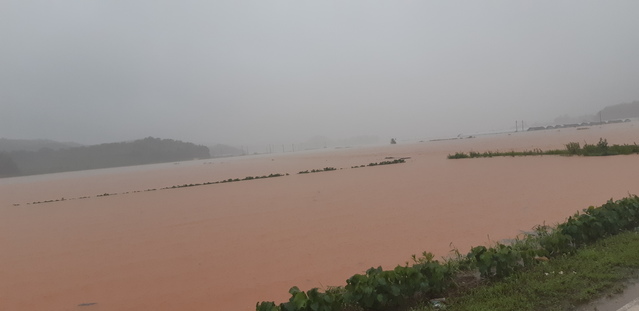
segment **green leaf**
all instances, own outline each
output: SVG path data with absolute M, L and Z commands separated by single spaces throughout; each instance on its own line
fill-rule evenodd
M 385 303 L 387 300 L 385 296 L 381 294 L 378 294 L 376 297 L 377 301 L 381 303 Z
M 258 303 L 256 306 L 256 310 L 259 311 L 278 311 L 279 309 L 275 304 L 274 302 L 261 302 L 263 303 Z
M 396 285 L 392 285 L 391 287 L 391 291 L 392 295 L 396 297 L 399 296 L 400 296 L 401 292 L 400 288 L 397 286 Z
M 289 293 L 292 295 L 296 295 L 294 294 L 301 292 L 299 288 L 296 286 L 294 286 L 289 289 Z
M 292 297 L 292 298 L 291 302 L 299 309 L 306 307 L 308 300 L 308 299 L 305 293 L 301 292 L 297 293 Z
M 387 284 L 386 280 L 383 278 L 378 278 L 377 281 L 378 284 L 384 286 Z

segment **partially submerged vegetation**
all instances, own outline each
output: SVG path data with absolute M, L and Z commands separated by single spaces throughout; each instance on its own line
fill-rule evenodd
M 222 180 L 199 183 L 192 183 L 179 185 L 175 185 L 161 188 L 159 190 L 174 189 L 210 185 L 246 181 L 279 177 L 290 175 L 287 173 L 272 173 L 268 175 L 254 176 L 247 176 L 243 178 L 231 178 Z M 357 168 L 369 166 L 387 165 L 392 164 L 405 163 L 405 158 L 401 158 L 390 161 L 385 161 L 370 163 L 367 165 L 353 166 L 350 168 Z M 326 168 L 307 170 L 298 172 L 298 174 L 304 174 L 322 172 L 335 171 L 338 169 L 334 167 L 324 167 Z M 32 205 L 65 201 L 65 197 L 60 199 L 54 199 L 27 203 L 27 205 Z M 124 192 L 122 193 L 104 193 L 96 195 L 96 197 L 103 197 L 129 194 L 130 192 Z M 83 197 L 71 198 L 66 200 L 87 199 L 92 197 L 90 196 L 81 196 Z M 144 190 L 145 192 L 158 190 L 154 188 Z M 19 202 L 12 205 L 15 206 L 20 206 Z M 143 191 L 131 191 L 134 193 L 139 193 Z M 392 157 L 387 157 L 387 159 L 392 159 Z
M 191 184 L 176 185 L 174 186 L 162 188 L 160 189 L 172 189 L 190 187 L 206 185 L 210 185 L 217 184 L 235 182 L 253 180 L 286 176 L 290 175 L 288 173 L 284 174 L 278 173 L 272 173 L 268 175 L 256 176 L 248 176 L 241 179 L 236 177 L 235 179 L 231 178 L 224 180 L 219 181 Z
M 395 159 L 391 161 L 387 160 L 388 161 L 374 162 L 368 164 L 368 165 L 353 166 L 350 168 L 359 168 L 368 166 L 369 167 L 373 166 L 386 165 L 396 164 L 405 163 L 405 160 L 409 158 L 398 158 L 400 159 Z
M 619 293 L 624 289 L 624 281 L 636 277 L 639 266 L 639 234 L 634 230 L 605 238 L 578 250 L 571 256 L 562 255 L 501 280 L 466 290 L 446 300 L 446 311 L 458 310 L 571 310 L 601 296 Z M 412 309 L 412 311 L 425 311 L 434 310 L 433 306 L 423 305 Z
M 578 142 L 571 142 L 565 145 L 565 149 L 557 149 L 544 151 L 540 149 L 536 149 L 529 151 L 525 151 L 517 152 L 513 151 L 507 152 L 498 152 L 489 151 L 481 153 L 472 151 L 468 153 L 458 152 L 452 155 L 448 154 L 448 159 L 478 158 L 485 157 L 512 156 L 512 157 L 519 156 L 555 155 L 564 155 L 569 156 L 573 155 L 588 156 L 598 156 L 621 155 L 635 154 L 639 153 L 639 146 L 635 143 L 631 145 L 627 144 L 621 145 L 614 144 L 609 146 L 606 139 L 600 139 L 597 144 L 590 144 L 584 143 L 582 148 Z
M 639 238 L 636 234 L 624 235 L 616 239 L 601 240 L 639 227 L 639 196 L 630 196 L 617 201 L 610 201 L 598 208 L 590 207 L 574 215 L 555 227 L 540 225 L 535 230 L 506 244 L 498 243 L 489 247 L 483 246 L 473 247 L 465 257 L 456 250 L 457 256 L 440 262 L 434 259 L 432 254 L 425 252 L 422 257 L 413 256 L 413 263 L 390 270 L 384 270 L 380 267 L 367 270 L 365 274 L 357 274 L 349 278 L 346 286 L 330 288 L 323 292 L 316 288 L 304 292 L 295 287 L 291 288 L 289 301 L 278 305 L 273 302 L 261 302 L 256 305 L 256 311 L 315 311 L 388 310 L 428 310 L 444 306 L 442 296 L 454 297 L 448 303 L 452 310 L 518 310 L 565 309 L 566 305 L 582 303 L 597 296 L 601 289 L 615 281 L 622 280 L 627 269 L 639 267 L 639 250 L 618 250 L 628 243 L 639 244 Z M 601 247 L 612 247 L 616 251 L 605 256 L 596 252 Z M 492 288 L 483 286 L 464 287 L 468 284 L 491 284 Z M 541 301 L 536 297 L 556 297 L 548 302 Z M 508 290 L 524 297 L 503 295 Z M 593 261 L 592 265 L 580 266 L 580 261 Z M 620 263 L 634 256 L 625 266 Z M 471 292 L 478 296 L 464 295 Z M 572 295 L 572 299 L 566 299 L 566 295 Z M 557 301 L 564 301 L 559 306 Z
M 299 174 L 304 174 L 313 173 L 322 172 L 338 170 L 336 168 L 332 167 L 326 167 L 322 169 L 313 169 L 309 171 L 310 170 L 301 171 L 297 173 Z
M 400 159 L 389 160 L 378 162 L 374 162 L 370 163 L 367 165 L 351 166 L 351 168 L 359 168 L 376 166 L 383 165 L 387 165 L 405 163 L 407 158 L 398 158 Z M 338 170 L 336 168 L 332 167 L 326 167 L 322 169 L 314 169 L 310 171 L 307 170 L 298 172 L 298 174 L 303 174 L 321 172 Z
M 241 179 L 239 178 L 231 178 L 223 180 L 217 181 L 213 181 L 201 183 L 192 183 L 179 185 L 175 185 L 167 187 L 160 188 L 159 190 L 175 189 L 201 186 L 219 184 L 253 180 L 271 178 L 280 177 L 290 175 L 287 173 L 284 174 L 280 173 L 272 173 L 268 175 L 256 176 L 247 176 Z M 31 205 L 64 201 L 66 200 L 62 198 L 60 199 L 49 200 L 41 201 L 36 201 L 26 204 Z M 124 192 L 122 193 L 105 193 L 96 195 L 95 197 L 106 197 L 110 196 L 123 195 L 131 193 L 131 192 Z M 75 198 L 70 198 L 69 200 L 81 199 L 85 199 L 92 198 L 89 196 L 85 196 L 81 197 Z M 159 189 L 154 188 L 147 189 L 143 192 L 155 191 Z M 133 191 L 132 193 L 140 193 L 144 191 Z M 13 204 L 13 206 L 20 206 L 20 204 Z
M 390 161 L 383 161 L 376 163 L 378 162 L 372 163 L 370 163 L 366 166 L 371 166 L 386 165 L 397 164 L 401 163 L 405 163 L 405 159 L 404 158 L 401 158 Z

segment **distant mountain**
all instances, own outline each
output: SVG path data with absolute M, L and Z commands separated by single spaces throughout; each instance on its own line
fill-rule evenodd
M 83 146 L 80 144 L 69 142 L 59 142 L 51 140 L 44 140 L 40 139 L 36 140 L 10 139 L 4 138 L 0 138 L 0 152 L 25 151 L 37 151 L 43 148 L 47 148 L 55 150 Z
M 609 106 L 608 106 L 603 109 L 598 113 L 597 118 L 600 112 L 603 121 L 608 120 L 614 120 L 630 118 L 639 118 L 639 101 L 635 101 L 630 103 L 625 103 Z
M 551 124 L 555 125 L 570 124 L 579 124 L 585 122 L 594 122 L 620 120 L 624 120 L 630 118 L 639 118 L 639 101 L 635 101 L 630 103 L 624 103 L 608 106 L 601 110 L 595 114 L 586 114 L 578 117 L 574 117 L 567 115 L 560 116 L 554 119 Z
M 210 158 L 209 149 L 203 146 L 175 140 L 148 137 L 143 139 L 130 142 L 111 143 L 88 146 L 72 147 L 61 149 L 55 149 L 44 147 L 36 151 L 20 150 L 0 153 L 0 177 L 41 174 L 70 171 L 148 164 Z
M 3 177 L 19 176 L 21 174 L 16 164 L 11 157 L 6 154 L 2 153 L 0 153 L 0 178 Z
M 567 115 L 563 115 L 558 117 L 554 119 L 552 123 L 553 125 L 572 124 L 577 124 L 599 121 L 599 117 L 594 115 L 584 115 L 577 117 L 572 117 Z

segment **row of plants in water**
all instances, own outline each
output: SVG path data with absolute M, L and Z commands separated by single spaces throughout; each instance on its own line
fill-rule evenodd
M 200 183 L 195 183 L 176 185 L 160 188 L 159 190 L 174 189 L 192 187 L 207 185 L 219 184 L 244 181 L 272 178 L 286 176 L 290 175 L 287 173 L 272 173 L 268 175 L 256 176 L 247 176 L 243 178 L 230 178 L 224 180 Z M 30 202 L 27 205 L 59 202 L 67 200 L 86 199 L 91 198 L 91 196 L 83 196 L 81 197 L 65 199 L 64 198 Z M 401 163 L 405 163 L 404 157 L 393 161 L 384 161 L 377 163 L 371 163 L 367 165 L 355 166 L 351 168 L 382 165 Z M 297 174 L 303 174 L 320 172 L 333 171 L 338 169 L 334 167 L 326 167 L 322 169 L 316 169 L 301 171 Z M 104 197 L 128 194 L 131 192 L 124 192 L 122 193 L 104 193 L 96 195 L 96 197 Z M 157 188 L 143 190 L 145 192 L 158 190 Z M 19 202 L 12 205 L 15 206 L 20 206 Z M 133 193 L 139 193 L 143 191 L 133 191 Z
M 157 189 L 156 188 L 152 188 L 141 191 L 132 191 L 133 193 L 137 193 L 161 190 L 174 189 L 192 187 L 208 185 L 219 184 L 234 182 L 254 180 L 261 179 L 271 178 L 284 176 L 288 176 L 288 173 L 283 174 L 279 173 L 272 173 L 268 175 L 256 176 L 248 176 L 241 179 L 239 178 L 231 178 L 219 181 L 208 182 L 200 183 L 194 183 L 170 186 Z M 81 196 L 83 197 L 72 198 L 66 199 L 64 198 L 52 200 L 38 201 L 27 203 L 27 205 L 31 205 L 47 203 L 59 202 L 67 200 L 86 199 L 92 198 L 89 196 Z M 121 195 L 125 195 L 131 193 L 131 192 L 124 192 L 120 193 L 105 193 L 99 194 L 95 196 L 96 198 L 114 196 Z M 21 206 L 17 203 L 12 206 Z
M 368 165 L 353 166 L 350 168 L 359 168 L 376 166 L 383 165 L 387 165 L 404 163 L 406 162 L 405 159 L 407 158 L 400 158 L 390 161 L 373 162 L 368 164 Z
M 385 161 L 369 163 L 367 166 L 371 166 L 386 165 L 397 164 L 401 163 L 405 163 L 405 159 L 403 158 L 399 158 L 401 159 L 397 159 L 390 161 Z
M 279 305 L 272 302 L 259 302 L 256 306 L 256 311 L 323 311 L 386 310 L 430 300 L 438 297 L 456 286 L 456 281 L 461 274 L 478 273 L 481 279 L 490 280 L 503 279 L 513 274 L 557 257 L 574 254 L 578 249 L 600 239 L 639 227 L 639 197 L 634 195 L 615 201 L 610 200 L 600 207 L 590 207 L 569 217 L 565 222 L 554 227 L 543 225 L 535 227 L 533 232 L 524 235 L 507 244 L 497 243 L 492 247 L 481 246 L 473 247 L 465 256 L 454 250 L 457 255 L 442 262 L 433 259 L 433 255 L 426 252 L 420 257 L 413 256 L 413 263 L 397 267 L 391 270 L 384 270 L 380 267 L 367 270 L 365 274 L 357 274 L 347 279 L 346 286 L 332 287 L 323 292 L 316 288 L 304 292 L 296 287 L 290 288 L 290 300 Z
M 322 169 L 313 169 L 309 171 L 309 170 L 302 171 L 298 172 L 298 174 L 302 174 L 315 173 L 320 172 L 333 171 L 338 170 L 334 167 L 326 167 Z
M 448 159 L 479 158 L 484 157 L 511 156 L 511 157 L 520 156 L 553 155 L 571 155 L 594 156 L 626 155 L 639 153 L 639 146 L 635 143 L 631 145 L 627 144 L 619 145 L 617 144 L 609 145 L 606 139 L 601 138 L 597 144 L 592 144 L 584 143 L 583 147 L 577 142 L 571 142 L 565 145 L 565 149 L 557 149 L 544 151 L 540 149 L 529 150 L 518 152 L 513 151 L 505 152 L 492 151 L 482 152 L 478 152 L 470 151 L 469 153 L 459 152 L 448 156 Z
M 193 184 L 173 185 L 175 186 L 161 188 L 161 190 L 166 189 L 171 189 L 191 187 L 206 185 L 220 184 L 225 183 L 244 181 L 262 179 L 278 177 L 286 176 L 290 175 L 287 173 L 285 174 L 277 173 L 272 174 L 259 176 L 248 176 L 241 179 L 236 177 L 235 179 L 231 178 L 224 180 L 212 182 L 197 183 Z
M 386 165 L 404 163 L 406 158 L 401 158 L 390 161 L 372 162 L 367 165 L 351 166 L 351 168 L 359 168 L 376 166 L 381 165 Z M 326 167 L 322 169 L 314 169 L 310 171 L 307 170 L 298 172 L 298 174 L 304 174 L 320 172 L 331 171 L 337 170 L 336 168 L 332 167 Z
M 63 197 L 59 199 L 54 199 L 42 201 L 36 201 L 28 203 L 25 204 L 30 205 L 32 205 L 48 203 L 59 202 L 70 200 L 74 200 L 89 199 L 92 197 L 90 196 L 83 196 L 79 197 L 75 197 L 69 198 L 67 199 Z M 131 192 L 124 192 L 122 193 L 105 193 L 96 195 L 96 197 L 102 197 L 113 196 L 121 194 L 124 195 L 124 194 L 128 194 Z M 152 188 L 151 189 L 147 189 L 142 191 L 140 190 L 133 191 L 133 193 L 147 192 L 151 191 L 155 191 L 158 189 Z M 20 206 L 19 202 L 12 205 L 15 206 Z

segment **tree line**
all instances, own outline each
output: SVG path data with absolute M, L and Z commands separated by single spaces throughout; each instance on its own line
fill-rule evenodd
M 169 139 L 149 137 L 130 142 L 107 143 L 103 144 L 68 148 L 55 150 L 50 148 L 42 148 L 37 151 L 27 151 L 23 150 L 0 153 L 0 177 L 6 177 L 41 174 L 69 171 L 83 170 L 158 163 L 210 158 L 209 149 L 205 146 Z

